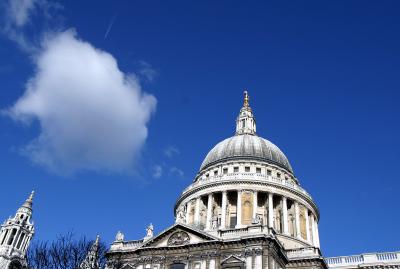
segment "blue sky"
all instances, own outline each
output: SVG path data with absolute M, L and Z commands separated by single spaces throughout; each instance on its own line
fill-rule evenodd
M 111 242 L 118 230 L 124 231 L 127 239 L 139 239 L 145 235 L 145 228 L 151 221 L 158 232 L 173 224 L 173 205 L 180 193 L 193 179 L 205 155 L 219 141 L 234 134 L 234 121 L 241 106 L 243 89 L 248 89 L 257 121 L 258 133 L 279 146 L 289 159 L 301 184 L 313 197 L 321 211 L 320 232 L 322 251 L 325 256 L 346 255 L 366 252 L 399 250 L 398 223 L 400 219 L 398 204 L 399 175 L 397 171 L 400 152 L 399 99 L 400 43 L 399 32 L 400 22 L 398 1 L 337 1 L 328 3 L 319 1 L 250 1 L 89 1 L 46 1 L 20 0 L 2 4 L 0 47 L 0 131 L 0 220 L 13 214 L 33 188 L 36 192 L 34 211 L 37 240 L 49 240 L 72 229 L 79 235 L 94 236 L 99 233 L 105 241 Z

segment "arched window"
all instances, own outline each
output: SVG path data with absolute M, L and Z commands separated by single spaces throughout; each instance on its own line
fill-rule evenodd
M 22 269 L 22 266 L 20 262 L 15 260 L 13 261 L 9 264 L 9 265 L 8 269 Z

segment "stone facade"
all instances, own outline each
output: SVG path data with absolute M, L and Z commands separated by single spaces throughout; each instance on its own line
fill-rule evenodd
M 219 143 L 207 154 L 192 184 L 186 188 L 176 202 L 174 209 L 176 220 L 174 225 L 154 237 L 133 241 L 125 241 L 123 235 L 119 232 L 107 255 L 109 269 L 120 263 L 124 269 L 222 269 L 226 268 L 267 269 L 296 268 L 328 268 L 320 252 L 318 231 L 319 211 L 311 197 L 300 185 L 287 158 L 277 146 L 256 134 L 256 122 L 249 104 L 249 97 L 246 91 L 243 104 L 236 121 L 236 132 L 234 136 Z

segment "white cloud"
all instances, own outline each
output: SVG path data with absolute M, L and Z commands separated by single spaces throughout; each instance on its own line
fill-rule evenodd
M 156 77 L 158 76 L 158 72 L 148 63 L 144 61 L 140 61 L 138 62 L 140 67 L 138 73 L 145 79 L 150 82 L 153 82 Z
M 29 54 L 34 54 L 38 52 L 38 45 L 36 41 L 43 33 L 43 25 L 47 30 L 49 25 L 53 25 L 49 28 L 55 29 L 60 27 L 59 23 L 57 19 L 61 19 L 57 12 L 64 8 L 58 1 L 38 0 L 6 0 L 0 4 L 0 32 L 9 39 L 17 44 L 21 49 Z
M 154 165 L 156 166 L 153 166 L 153 171 L 152 175 L 154 179 L 155 178 L 157 179 L 161 177 L 163 173 L 163 169 L 162 166 L 158 165 Z
M 25 25 L 28 21 L 32 11 L 33 11 L 37 0 L 8 0 L 7 9 L 7 14 L 8 18 L 10 21 L 10 23 L 18 27 L 21 27 Z
M 180 169 L 176 167 L 171 167 L 169 171 L 171 175 L 172 174 L 175 174 L 179 176 L 181 178 L 183 178 L 184 174 L 184 172 Z
M 171 158 L 175 156 L 180 154 L 180 153 L 179 149 L 173 146 L 170 146 L 168 147 L 164 150 L 164 154 L 169 158 Z
M 135 157 L 139 152 L 145 142 L 148 132 L 147 125 L 156 106 L 156 101 L 155 97 L 142 92 L 138 81 L 134 75 L 127 75 L 120 71 L 114 57 L 108 53 L 95 48 L 90 44 L 77 38 L 74 31 L 68 30 L 45 40 L 41 53 L 35 58 L 36 73 L 29 81 L 26 86 L 26 93 L 6 112 L 16 120 L 21 121 L 35 119 L 39 121 L 41 130 L 39 136 L 24 148 L 24 152 L 36 163 L 58 173 L 70 173 L 79 170 L 101 170 L 118 171 L 129 170 Z

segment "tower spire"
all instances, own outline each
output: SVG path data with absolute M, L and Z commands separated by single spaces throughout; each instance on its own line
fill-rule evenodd
M 239 115 L 236 120 L 236 135 L 241 135 L 246 134 L 255 135 L 256 133 L 256 124 L 254 116 L 251 108 L 249 104 L 249 102 L 250 98 L 247 90 L 245 90 L 244 93 L 243 107 L 241 109 Z
M 99 260 L 98 262 L 99 254 L 99 244 L 100 236 L 98 235 L 97 234 L 96 239 L 90 248 L 85 258 L 81 264 L 80 263 L 79 269 L 98 269 L 99 267 Z
M 18 210 L 17 212 L 24 213 L 30 215 L 32 214 L 32 210 L 33 200 L 35 192 L 33 190 L 29 196 Z

